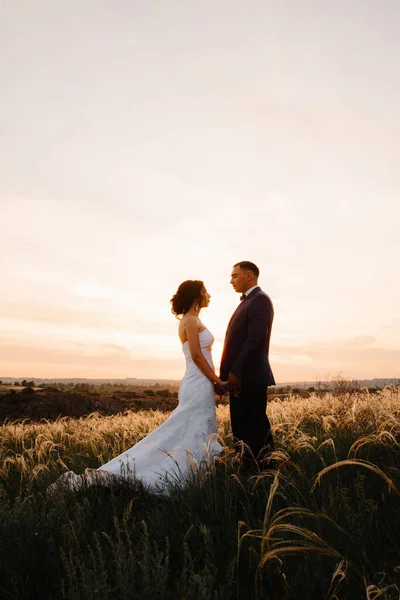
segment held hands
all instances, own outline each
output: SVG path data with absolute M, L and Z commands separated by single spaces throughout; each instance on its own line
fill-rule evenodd
M 237 377 L 231 373 L 230 372 L 228 376 L 227 387 L 230 393 L 235 396 L 239 394 L 241 390 L 241 380 Z
M 218 378 L 215 382 L 214 384 L 214 388 L 215 392 L 219 395 L 220 399 L 221 399 L 224 394 L 228 391 L 228 382 L 226 381 L 222 381 L 222 380 Z
M 224 381 L 218 379 L 214 382 L 214 386 L 215 392 L 219 395 L 220 399 L 225 393 L 230 392 L 233 396 L 237 396 L 241 390 L 241 380 L 237 377 L 231 373 L 229 373 L 228 380 Z

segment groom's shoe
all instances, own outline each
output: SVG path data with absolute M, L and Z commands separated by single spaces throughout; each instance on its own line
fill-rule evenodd
M 244 452 L 240 459 L 240 471 L 244 474 L 251 476 L 260 471 L 260 468 L 258 462 L 254 456 L 249 452 Z
M 259 462 L 260 470 L 281 470 L 285 468 L 290 467 L 288 468 L 294 467 L 295 463 L 289 456 L 279 456 L 279 453 L 272 453 L 264 457 Z
M 258 454 L 257 460 L 260 470 L 264 471 L 267 470 L 278 470 L 280 466 L 280 462 L 277 458 L 273 450 L 268 450 L 264 449 Z

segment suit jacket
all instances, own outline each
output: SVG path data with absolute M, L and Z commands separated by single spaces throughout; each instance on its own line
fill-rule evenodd
M 221 362 L 220 375 L 221 380 L 227 380 L 229 372 L 246 382 L 263 385 L 275 385 L 275 380 L 269 362 L 269 352 L 270 338 L 274 313 L 272 302 L 268 295 L 263 292 L 259 286 L 242 301 L 233 314 L 228 325 Z

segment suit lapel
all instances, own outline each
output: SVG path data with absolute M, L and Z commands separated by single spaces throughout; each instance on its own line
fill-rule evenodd
M 227 332 L 232 322 L 237 314 L 242 307 L 243 309 L 243 303 L 246 301 L 244 300 L 240 302 L 240 303 L 237 307 L 232 315 L 227 327 Z
M 241 305 L 238 305 L 238 306 L 235 310 L 231 317 L 229 323 L 228 321 L 227 331 L 228 331 L 234 318 L 238 311 Z
M 249 301 L 249 299 L 261 289 L 258 285 L 246 298 L 247 299 L 242 300 L 237 307 L 232 315 L 227 327 L 227 331 L 228 331 L 234 318 L 243 304 Z

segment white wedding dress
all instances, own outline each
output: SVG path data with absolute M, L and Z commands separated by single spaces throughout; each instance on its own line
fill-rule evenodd
M 126 480 L 132 482 L 139 480 L 154 493 L 165 494 L 176 485 L 182 485 L 198 469 L 206 469 L 223 450 L 217 439 L 218 431 L 213 384 L 198 368 L 192 360 L 188 342 L 182 346 L 186 361 L 186 371 L 179 388 L 178 406 L 164 423 L 135 445 L 97 469 L 86 469 L 84 475 L 77 475 L 71 471 L 66 472 L 53 484 L 49 487 L 50 492 L 60 484 L 66 485 L 75 491 L 85 485 L 95 484 L 110 485 L 117 480 Z M 213 370 L 211 351 L 214 338 L 209 329 L 204 329 L 199 333 L 200 349 Z

